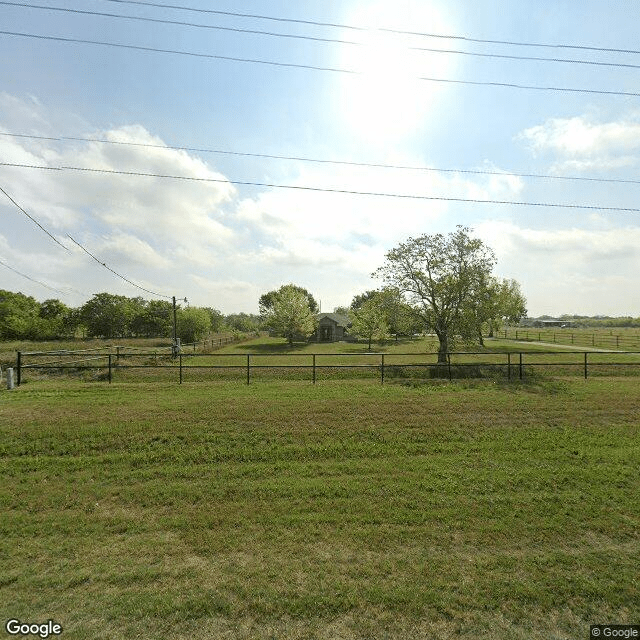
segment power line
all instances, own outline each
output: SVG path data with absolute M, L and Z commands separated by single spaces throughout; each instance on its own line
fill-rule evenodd
M 640 180 L 616 178 L 601 178 L 582 176 L 574 176 L 476 169 L 442 168 L 426 166 L 392 164 L 315 158 L 300 156 L 290 156 L 216 149 L 208 148 L 146 143 L 68 136 L 45 136 L 4 132 L 0 132 L 0 136 L 33 139 L 59 142 L 64 141 L 87 142 L 148 148 L 184 151 L 246 157 L 306 162 L 312 163 L 360 167 L 447 173 L 454 173 L 478 175 L 509 176 L 525 178 L 572 181 L 580 181 L 627 184 L 640 184 Z
M 220 183 L 267 188 L 271 188 L 365 196 L 369 196 L 416 200 L 440 201 L 481 204 L 496 204 L 520 206 L 556 208 L 563 209 L 613 211 L 620 212 L 640 212 L 640 208 L 569 204 L 565 203 L 553 203 L 453 197 L 415 194 L 367 191 L 309 186 L 234 180 L 226 179 L 207 178 L 140 172 L 70 166 L 47 166 L 0 162 L 0 166 L 7 166 L 42 170 L 61 171 L 67 170 L 72 171 L 155 178 L 213 183 Z M 94 258 L 104 266 L 98 259 Z
M 0 264 L 19 275 L 27 279 L 48 289 L 54 291 L 63 295 L 65 295 L 64 292 L 57 289 L 39 281 L 25 274 L 10 266 L 1 260 L 0 259 Z
M 155 2 L 143 2 L 139 0 L 104 0 L 110 2 L 142 6 L 173 9 L 192 12 L 246 18 L 257 19 L 307 25 L 345 29 L 357 31 L 379 31 L 403 35 L 408 35 L 434 38 L 458 40 L 474 43 L 546 48 L 583 50 L 613 53 L 640 54 L 640 50 L 562 43 L 549 43 L 475 38 L 461 35 L 432 33 L 386 28 L 372 28 L 354 25 L 308 20 L 217 10 L 195 8 L 183 5 L 167 4 Z
M 529 56 L 483 53 L 449 49 L 444 49 L 420 47 L 410 47 L 411 50 L 436 53 L 442 53 L 460 55 L 474 57 L 504 59 L 510 60 L 525 61 L 564 63 L 609 67 L 640 69 L 640 65 L 636 64 L 573 59 L 563 58 L 552 58 L 537 56 Z
M 246 18 L 259 19 L 279 22 L 283 22 L 316 26 L 339 28 L 363 31 L 367 31 L 367 28 L 336 23 L 278 17 L 218 10 L 204 9 L 189 7 L 181 5 L 174 5 L 151 2 L 144 2 L 133 0 L 105 0 L 121 4 L 131 4 L 150 7 L 175 9 L 193 12 Z
M 66 246 L 61 243 L 43 226 L 33 217 L 14 200 L 1 186 L 0 191 L 23 213 L 33 222 L 48 236 L 57 244 L 67 251 L 70 251 Z
M 81 244 L 68 234 L 67 237 L 99 264 L 118 277 L 129 284 L 139 289 L 155 296 L 171 299 L 172 297 L 149 290 L 139 285 L 115 271 L 91 253 Z
M 155 23 L 215 30 L 285 38 L 306 40 L 327 43 L 331 43 L 355 45 L 361 45 L 362 43 L 335 38 L 327 38 L 296 34 L 290 34 L 260 30 L 246 29 L 235 27 L 227 27 L 219 25 L 211 25 L 174 20 L 101 12 L 31 4 L 1 0 L 0 4 L 5 5 L 39 9 L 77 14 Z
M 193 52 L 182 50 L 168 49 L 92 40 L 7 31 L 0 31 L 0 35 L 4 35 L 77 44 L 85 44 L 156 53 L 161 53 L 227 61 L 297 69 L 337 73 L 361 76 L 366 74 L 360 71 L 340 68 L 298 63 L 277 62 L 278 61 Z M 614 91 L 608 90 L 532 85 L 493 81 L 475 81 L 417 76 L 415 80 L 440 83 L 476 86 L 487 86 L 528 90 L 559 92 L 631 97 L 640 97 L 640 92 Z
M 357 46 L 369 46 L 364 43 L 335 38 L 326 38 L 296 34 L 291 34 L 206 24 L 129 15 L 66 8 L 0 0 L 0 5 L 4 5 L 101 17 L 182 26 L 256 35 L 304 40 L 327 43 L 347 44 Z M 539 56 L 527 56 L 472 52 L 463 50 L 420 47 L 412 46 L 405 49 L 413 51 L 459 55 L 471 57 L 490 58 L 524 61 L 547 62 L 586 65 L 605 67 L 640 69 L 638 64 L 562 58 L 551 58 Z

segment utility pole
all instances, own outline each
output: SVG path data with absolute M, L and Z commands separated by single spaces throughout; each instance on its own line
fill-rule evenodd
M 181 351 L 180 340 L 177 336 L 177 312 L 176 297 L 174 296 L 172 297 L 173 311 L 173 336 L 172 355 L 175 359 Z M 187 303 L 187 298 L 185 297 L 183 302 Z
M 172 357 L 175 358 L 178 356 L 180 350 L 179 348 L 177 334 L 177 318 L 176 297 L 174 296 L 172 297 L 173 309 L 173 334 Z
M 176 297 L 174 296 L 172 297 L 173 309 L 173 338 L 174 346 L 177 342 L 177 316 L 176 301 Z

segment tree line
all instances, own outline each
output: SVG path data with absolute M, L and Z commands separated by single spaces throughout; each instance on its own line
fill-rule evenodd
M 50 299 L 40 302 L 31 296 L 0 289 L 0 340 L 44 340 L 81 337 L 98 338 L 169 338 L 173 336 L 174 325 L 173 306 L 171 302 L 158 300 L 146 300 L 140 297 L 133 298 L 105 293 L 98 293 L 80 307 L 72 308 L 57 299 Z M 254 314 L 236 314 L 224 315 L 216 309 L 208 307 L 185 307 L 177 304 L 176 313 L 177 336 L 184 342 L 193 342 L 201 339 L 211 332 L 235 331 L 242 332 L 257 331 L 260 326 L 260 317 Z
M 460 226 L 448 235 L 436 234 L 410 238 L 385 254 L 385 263 L 371 275 L 384 283 L 380 289 L 369 290 L 354 297 L 349 307 L 338 307 L 335 312 L 345 317 L 350 335 L 367 341 L 370 349 L 372 341 L 427 332 L 435 334 L 439 342 L 438 361 L 443 362 L 458 342 L 482 344 L 485 332 L 490 336 L 504 323 L 517 323 L 526 313 L 526 301 L 516 281 L 493 276 L 496 258 L 491 249 L 472 235 L 470 229 Z M 106 338 L 145 337 L 172 337 L 174 328 L 173 306 L 171 302 L 98 293 L 79 308 L 70 308 L 54 298 L 40 302 L 20 293 L 0 291 L 0 339 L 46 339 L 77 336 Z M 218 310 L 208 307 L 179 307 L 176 312 L 176 335 L 184 342 L 194 342 L 213 332 L 232 330 L 248 332 L 266 329 L 287 339 L 291 345 L 296 340 L 306 340 L 316 332 L 319 306 L 310 292 L 296 284 L 288 284 L 262 295 L 258 302 L 260 314 L 233 314 L 225 316 Z
M 517 323 L 526 313 L 526 301 L 516 281 L 497 278 L 492 273 L 496 261 L 492 250 L 480 240 L 472 237 L 468 228 L 460 226 L 449 235 L 436 234 L 410 238 L 386 254 L 384 264 L 371 275 L 385 283 L 381 289 L 368 291 L 354 297 L 350 306 L 334 310 L 349 318 L 351 334 L 367 340 L 370 349 L 372 341 L 424 332 L 434 333 L 439 340 L 438 360 L 442 363 L 458 341 L 483 344 L 483 335 L 486 331 L 491 336 L 503 322 Z M 260 300 L 260 308 L 265 326 L 292 342 L 298 336 L 309 336 L 315 331 L 314 314 L 317 310 L 312 296 L 303 288 L 290 284 L 264 295 Z

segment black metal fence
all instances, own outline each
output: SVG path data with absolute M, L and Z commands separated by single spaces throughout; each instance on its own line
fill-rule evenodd
M 305 379 L 315 383 L 320 379 L 343 378 L 378 378 L 382 384 L 388 379 L 431 378 L 449 379 L 498 377 L 509 379 L 523 379 L 541 373 L 588 377 L 596 375 L 640 375 L 640 352 L 601 352 L 575 351 L 490 353 L 484 352 L 454 352 L 447 354 L 446 361 L 438 362 L 436 353 L 319 353 L 311 354 L 289 353 L 251 353 L 225 354 L 184 352 L 174 357 L 167 351 L 135 351 L 128 348 L 101 353 L 90 350 L 71 352 L 18 352 L 16 382 L 19 386 L 32 371 L 47 375 L 92 373 L 96 377 L 112 382 L 116 378 L 121 381 L 140 380 L 173 380 L 177 382 L 207 380 L 240 380 L 250 384 L 252 380 L 277 379 Z
M 631 350 L 640 348 L 640 331 L 616 332 L 609 330 L 592 331 L 569 328 L 544 328 L 540 329 L 532 328 L 509 328 L 498 331 L 495 335 L 500 338 L 527 341 L 549 342 L 556 344 L 581 346 L 595 348 Z

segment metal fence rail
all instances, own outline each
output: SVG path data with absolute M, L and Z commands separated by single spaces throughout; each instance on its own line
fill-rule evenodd
M 194 372 L 228 372 L 239 374 L 249 384 L 259 372 L 272 372 L 276 378 L 296 373 L 316 383 L 320 373 L 343 370 L 364 371 L 368 370 L 383 383 L 389 378 L 408 378 L 410 373 L 417 376 L 449 379 L 498 376 L 510 379 L 523 379 L 536 371 L 545 370 L 562 375 L 582 375 L 585 379 L 592 375 L 640 375 L 640 352 L 564 351 L 491 353 L 487 352 L 448 352 L 445 362 L 437 362 L 437 353 L 318 353 L 314 354 L 280 353 L 213 354 L 183 353 L 174 358 L 168 353 L 129 351 L 117 351 L 98 356 L 89 355 L 72 360 L 56 361 L 41 361 L 41 357 L 49 357 L 51 352 L 18 352 L 16 384 L 20 385 L 28 371 L 63 372 L 102 371 L 111 383 L 115 373 L 131 370 L 153 369 L 169 373 L 182 383 L 187 373 L 193 378 Z M 64 352 L 64 356 L 70 357 L 74 352 Z
M 594 348 L 596 347 L 619 350 L 636 349 L 640 348 L 640 331 L 636 332 L 613 333 L 612 331 L 582 331 L 570 328 L 559 328 L 555 329 L 545 328 L 540 329 L 530 328 L 509 328 L 496 332 L 496 337 L 511 340 L 546 342 L 552 342 L 556 344 L 581 346 Z

